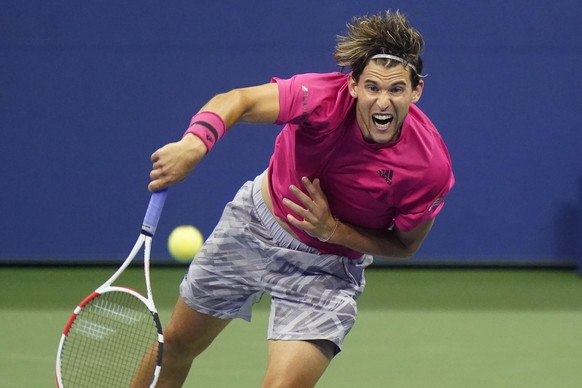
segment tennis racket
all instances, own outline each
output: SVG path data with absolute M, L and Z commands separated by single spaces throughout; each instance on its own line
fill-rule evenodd
M 152 240 L 166 199 L 167 189 L 152 194 L 142 226 L 140 235 L 126 260 L 112 276 L 77 306 L 67 323 L 61 338 L 57 353 L 56 374 L 58 387 L 68 388 L 87 387 L 93 388 L 102 387 L 155 387 L 160 373 L 163 349 L 163 331 L 153 299 L 150 280 L 150 256 Z M 131 288 L 112 286 L 141 250 L 144 245 L 144 269 L 147 298 Z

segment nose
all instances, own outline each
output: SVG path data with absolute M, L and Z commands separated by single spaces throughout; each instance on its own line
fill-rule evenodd
M 384 92 L 380 94 L 377 99 L 377 103 L 378 107 L 382 110 L 386 110 L 390 105 L 390 99 L 388 93 Z

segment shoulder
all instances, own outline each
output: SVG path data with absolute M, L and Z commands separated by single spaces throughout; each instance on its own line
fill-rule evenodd
M 432 136 L 436 135 L 440 138 L 438 131 L 433 123 L 425 113 L 415 104 L 411 104 L 407 118 L 407 123 L 413 131 L 429 134 Z
M 349 75 L 350 74 L 346 74 L 338 72 L 331 72 L 327 73 L 306 73 L 296 74 L 288 78 L 274 77 L 271 80 L 271 82 L 305 82 L 314 84 L 318 84 L 320 83 L 324 85 L 329 86 L 330 84 L 339 83 L 339 84 L 347 82 Z
M 271 82 L 276 82 L 279 89 L 279 97 L 281 110 L 277 123 L 301 123 L 308 127 L 333 127 L 338 125 L 335 121 L 343 119 L 353 102 L 348 89 L 348 79 L 349 75 L 336 72 L 330 73 L 311 73 L 299 74 L 287 79 L 273 78 Z
M 347 87 L 347 83 L 349 75 L 337 72 L 330 73 L 308 73 L 298 74 L 288 78 L 273 77 L 270 81 L 277 84 L 281 92 L 286 93 L 295 93 L 299 92 L 304 93 L 315 92 L 319 94 L 336 94 L 343 88 Z
M 414 148 L 416 152 L 424 154 L 426 158 L 432 159 L 435 157 L 450 160 L 449 153 L 441 135 L 433 123 L 425 113 L 413 103 L 410 107 L 409 112 L 404 124 L 403 133 L 407 143 Z
M 415 105 L 411 105 L 409 114 L 406 121 L 404 144 L 405 148 L 405 159 L 408 163 L 411 172 L 410 178 L 414 181 L 419 182 L 423 182 L 423 190 L 427 192 L 430 196 L 437 193 L 442 196 L 444 192 L 448 192 L 454 183 L 454 178 L 451 158 L 445 143 L 436 127 L 424 112 Z

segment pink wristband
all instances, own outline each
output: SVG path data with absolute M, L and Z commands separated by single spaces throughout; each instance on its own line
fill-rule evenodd
M 214 112 L 203 111 L 193 116 L 189 127 L 184 134 L 184 136 L 189 133 L 193 134 L 201 139 L 209 152 L 212 148 L 224 135 L 226 131 L 226 126 L 222 118 Z

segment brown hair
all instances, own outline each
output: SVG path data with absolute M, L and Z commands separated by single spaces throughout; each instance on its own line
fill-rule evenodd
M 357 81 L 372 56 L 379 54 L 390 54 L 401 58 L 415 67 L 416 71 L 411 68 L 411 79 L 413 88 L 418 85 L 423 67 L 421 55 L 424 49 L 424 40 L 421 34 L 410 24 L 405 15 L 398 11 L 394 12 L 388 11 L 370 16 L 354 17 L 351 22 L 347 24 L 347 36 L 337 36 L 337 43 L 334 53 L 334 58 L 337 65 L 351 68 L 353 78 Z M 381 64 L 388 66 L 395 66 L 401 62 L 388 59 L 375 59 Z

